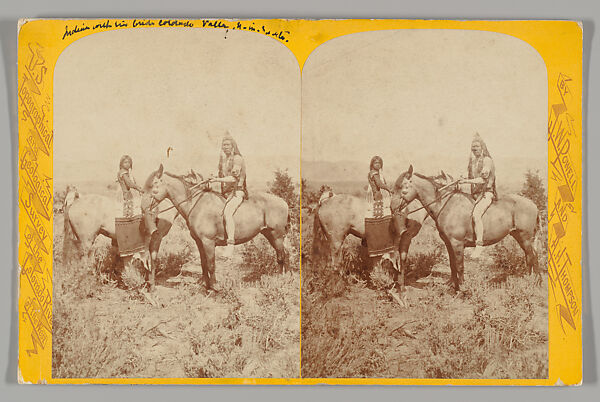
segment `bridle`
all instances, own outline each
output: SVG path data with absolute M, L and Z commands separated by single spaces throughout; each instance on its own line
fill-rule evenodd
M 407 216 L 416 212 L 420 210 L 425 209 L 431 205 L 446 198 L 448 198 L 436 216 L 432 218 L 437 219 L 443 210 L 450 199 L 452 195 L 456 194 L 458 191 L 458 184 L 460 180 L 457 180 L 453 182 L 441 187 L 438 189 L 436 189 L 436 194 L 438 194 L 442 191 L 448 188 L 453 186 L 457 186 L 455 189 L 440 196 L 438 196 L 432 201 L 414 210 L 410 211 L 406 213 Z M 404 198 L 402 198 L 402 201 L 398 207 L 392 209 L 392 215 L 399 215 L 402 211 L 408 204 Z
M 184 203 L 193 200 L 194 197 L 200 193 L 201 195 L 204 191 L 195 191 L 198 187 L 203 186 L 210 182 L 210 179 L 206 179 L 188 188 L 188 190 L 190 195 L 181 201 L 170 206 L 157 212 L 157 215 L 168 211 L 176 207 L 179 211 L 179 207 Z M 152 210 L 160 204 L 154 197 L 155 196 L 151 195 L 151 202 L 148 210 Z M 198 202 L 199 198 L 196 202 Z

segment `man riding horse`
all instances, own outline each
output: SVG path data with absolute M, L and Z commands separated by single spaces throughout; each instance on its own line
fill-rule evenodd
M 472 216 L 474 227 L 476 246 L 471 256 L 477 259 L 481 254 L 483 247 L 483 223 L 482 218 L 484 214 L 493 201 L 497 199 L 495 180 L 495 168 L 494 163 L 482 138 L 477 133 L 472 140 L 471 149 L 472 154 L 469 160 L 468 169 L 468 179 L 461 179 L 458 184 L 471 184 L 471 193 L 475 199 L 475 204 L 472 212 Z
M 246 170 L 244 160 L 234 139 L 227 132 L 222 141 L 222 153 L 220 157 L 218 168 L 218 178 L 210 178 L 210 182 L 217 182 L 221 183 L 221 191 L 226 200 L 223 213 L 227 238 L 227 245 L 225 249 L 225 256 L 230 258 L 233 254 L 235 239 L 235 222 L 233 216 L 243 201 L 248 198 L 246 182 Z

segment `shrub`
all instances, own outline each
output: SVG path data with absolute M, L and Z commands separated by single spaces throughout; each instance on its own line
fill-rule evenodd
M 123 271 L 121 275 L 122 282 L 126 289 L 133 290 L 141 289 L 146 283 L 145 272 L 146 269 L 141 261 L 128 257 L 125 259 L 125 263 Z
M 446 252 L 443 248 L 438 246 L 427 252 L 409 252 L 405 269 L 405 274 L 410 276 L 415 280 L 427 276 L 431 273 L 434 266 L 444 260 L 444 256 Z
M 251 268 L 252 273 L 249 277 L 259 278 L 262 274 L 278 273 L 280 268 L 278 264 L 275 250 L 263 236 L 257 236 L 255 239 L 245 244 L 242 250 L 242 259 L 245 267 Z M 300 234 L 299 227 L 292 220 L 284 239 L 284 247 L 286 254 L 286 260 L 285 269 L 293 271 L 299 270 L 300 258 Z
M 410 307 L 404 309 L 388 297 L 387 292 L 392 283 L 392 272 L 377 266 L 368 274 L 372 287 L 365 287 L 361 281 L 354 283 L 319 263 L 307 260 L 302 267 L 302 374 L 306 377 L 363 377 L 466 378 L 544 378 L 548 376 L 547 288 L 532 286 L 531 277 L 522 277 L 525 267 L 524 254 L 513 238 L 509 238 L 497 245 L 485 263 L 465 259 L 465 281 L 461 292 L 455 293 L 442 283 L 449 274 L 449 262 L 446 250 L 432 222 L 428 220 L 412 243 L 409 251 L 406 300 Z M 346 246 L 358 258 L 358 242 L 350 240 Z M 431 274 L 427 281 L 415 281 Z
M 374 268 L 370 274 L 370 279 L 371 283 L 376 289 L 381 290 L 386 290 L 391 288 L 394 284 L 393 278 L 391 274 L 390 269 L 385 268 L 381 263 L 377 263 Z
M 361 241 L 357 238 L 353 237 L 349 237 L 344 242 L 341 249 L 341 256 L 339 266 L 337 267 L 341 272 L 348 273 L 354 273 L 363 274 L 365 267 L 365 263 L 368 258 L 365 248 L 361 245 Z
M 519 194 L 523 196 L 532 200 L 536 205 L 539 211 L 543 212 L 547 211 L 547 193 L 543 183 L 544 183 L 538 171 L 528 170 L 525 174 L 525 180 L 522 186 L 522 188 Z
M 136 339 L 134 334 L 137 322 L 127 322 L 117 315 L 109 318 L 109 322 L 101 322 L 93 314 L 91 318 L 88 311 L 75 301 L 78 299 L 64 295 L 53 300 L 53 351 L 52 362 L 53 378 L 92 378 L 127 377 L 139 370 L 140 357 L 137 351 Z
M 339 304 L 336 298 L 325 301 L 314 301 L 313 297 L 307 296 L 303 293 L 302 337 L 308 341 L 302 343 L 302 377 L 312 377 L 316 378 L 325 377 L 373 377 L 377 376 L 386 369 L 386 358 L 378 342 L 380 334 L 382 316 L 372 311 L 367 314 L 357 315 L 352 312 L 352 308 Z
M 295 192 L 295 188 L 291 178 L 286 170 L 277 169 L 274 173 L 274 178 L 273 182 L 269 183 L 269 192 L 275 195 L 284 199 L 290 208 L 294 208 L 298 203 L 298 196 Z
M 301 198 L 303 207 L 310 207 L 318 202 L 320 195 L 322 191 L 318 192 L 312 191 L 309 189 L 309 185 L 307 180 L 303 178 L 301 181 L 301 192 L 302 196 Z M 321 189 L 322 190 L 324 186 L 322 186 Z
M 522 250 L 512 242 L 502 242 L 495 245 L 492 250 L 493 263 L 491 269 L 496 275 L 493 281 L 505 281 L 508 276 L 523 276 L 527 269 L 524 254 Z
M 169 252 L 160 252 L 155 261 L 156 271 L 170 276 L 179 274 L 184 265 L 193 261 L 195 257 L 192 245 L 183 243 L 178 245 L 180 246 L 173 249 L 169 248 Z M 160 248 L 164 250 L 163 246 Z
M 426 332 L 424 350 L 425 376 L 436 378 L 545 378 L 548 369 L 547 350 L 547 320 L 533 319 L 535 315 L 543 314 L 543 299 L 543 292 L 538 292 L 525 278 L 510 278 L 499 288 L 493 288 L 482 282 L 471 282 L 466 290 L 470 296 L 465 301 L 464 309 L 471 312 L 454 317 L 446 311 L 445 302 L 448 296 L 444 295 L 436 300 L 428 299 L 436 308 L 430 308 L 428 314 L 421 314 L 422 318 L 417 326 L 417 330 Z

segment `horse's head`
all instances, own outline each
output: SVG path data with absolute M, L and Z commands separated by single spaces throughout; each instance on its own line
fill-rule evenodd
M 143 192 L 141 195 L 140 205 L 143 213 L 152 209 L 158 204 L 154 199 L 151 193 L 149 192 Z
M 66 192 L 65 197 L 63 203 L 63 207 L 62 205 L 63 210 L 70 207 L 74 200 L 79 197 L 79 193 L 77 189 L 74 185 L 68 185 L 66 189 Z
M 411 164 L 407 172 L 405 172 L 400 175 L 396 181 L 393 190 L 391 205 L 392 210 L 400 209 L 405 205 L 413 201 L 417 196 L 417 190 L 412 181 L 413 177 L 413 167 Z
M 145 193 L 150 195 L 157 203 L 161 202 L 163 199 L 167 197 L 168 193 L 166 185 L 163 179 L 163 165 L 161 164 L 158 170 L 152 172 L 146 181 L 143 189 Z

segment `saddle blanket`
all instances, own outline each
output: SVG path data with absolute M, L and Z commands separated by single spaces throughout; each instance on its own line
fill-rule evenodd
M 389 252 L 393 251 L 393 239 L 391 227 L 392 217 L 388 215 L 380 218 L 365 218 L 365 235 L 369 256 L 370 257 L 377 257 Z
M 140 252 L 144 251 L 145 247 L 144 237 L 141 231 L 142 215 L 138 215 L 133 217 L 115 217 L 115 230 L 120 257 L 130 256 Z

